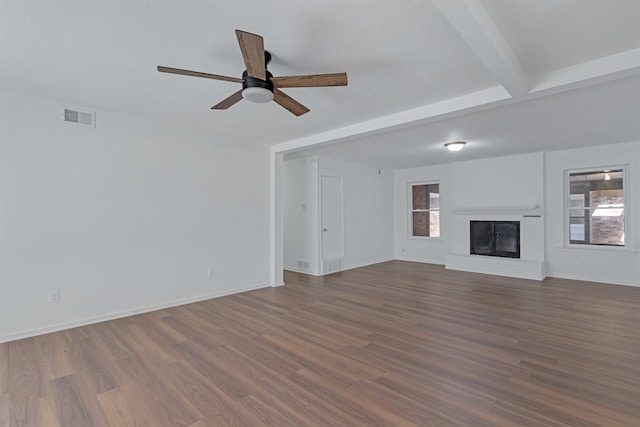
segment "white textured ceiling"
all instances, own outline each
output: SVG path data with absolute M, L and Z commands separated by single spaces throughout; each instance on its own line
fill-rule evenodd
M 469 146 L 456 158 L 473 158 L 505 153 L 640 140 L 640 0 L 505 0 L 333 1 L 91 1 L 0 1 L 0 89 L 57 100 L 64 104 L 136 116 L 158 127 L 194 139 L 226 143 L 275 145 L 277 150 L 305 150 L 384 167 L 403 167 L 452 161 L 441 145 L 449 138 L 468 138 Z M 347 87 L 284 89 L 312 111 L 297 118 L 273 102 L 265 105 L 242 101 L 226 111 L 213 111 L 209 108 L 240 88 L 235 83 L 158 73 L 155 66 L 159 65 L 239 77 L 244 68 L 234 32 L 235 28 L 262 35 L 274 58 L 269 68 L 275 76 L 347 71 L 350 80 Z

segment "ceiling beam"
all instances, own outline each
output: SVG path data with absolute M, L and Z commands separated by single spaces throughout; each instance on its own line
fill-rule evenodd
M 545 95 L 574 89 L 591 85 L 628 77 L 640 75 L 640 48 L 634 49 L 560 69 L 556 71 L 545 74 L 533 80 L 530 94 L 535 95 Z
M 479 91 L 427 105 L 339 128 L 325 132 L 291 140 L 271 146 L 271 151 L 277 153 L 284 153 L 304 148 L 308 148 L 330 144 L 355 138 L 387 132 L 447 118 L 454 117 L 486 109 L 513 102 L 513 99 L 501 85 L 491 88 Z
M 521 68 L 519 63 L 502 35 L 484 7 L 479 0 L 465 0 L 461 1 L 443 0 L 432 0 L 435 5 L 469 46 L 497 81 L 515 98 L 525 95 L 528 91 L 527 79 Z

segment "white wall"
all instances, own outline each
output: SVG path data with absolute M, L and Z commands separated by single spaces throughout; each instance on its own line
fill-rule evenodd
M 574 279 L 640 286 L 640 256 L 637 251 L 640 239 L 640 142 L 633 143 L 615 144 L 572 150 L 549 152 L 546 156 L 546 204 L 547 208 L 546 247 L 548 272 L 550 276 Z M 629 165 L 629 178 L 625 183 L 628 197 L 626 201 L 625 213 L 631 220 L 631 228 L 626 230 L 626 239 L 628 246 L 625 251 L 618 248 L 591 247 L 579 248 L 565 246 L 565 170 L 588 168 L 601 169 L 614 165 Z
M 319 229 L 318 160 L 316 156 L 300 158 L 288 159 L 284 161 L 283 170 L 283 199 L 284 269 L 317 275 L 320 273 L 319 264 Z M 298 267 L 298 260 L 309 262 L 309 269 Z
M 451 164 L 443 165 L 396 170 L 394 174 L 394 234 L 395 258 L 401 260 L 440 264 L 444 264 L 446 254 L 450 251 L 452 230 L 451 225 L 452 209 Z M 411 196 L 409 184 L 422 182 L 439 182 L 440 196 L 440 209 L 441 229 L 440 238 L 434 238 L 410 237 L 409 213 Z
M 344 216 L 344 252 L 343 269 L 347 269 L 389 260 L 394 258 L 393 245 L 393 206 L 391 202 L 393 198 L 393 174 L 382 171 L 380 176 L 377 169 L 352 163 L 321 157 L 319 161 L 319 175 L 339 176 L 343 178 Z
M 119 115 L 98 111 L 95 130 L 60 122 L 61 103 L 3 92 L 0 107 L 1 130 L 0 137 L 0 341 L 13 339 L 155 308 L 269 285 L 269 154 L 266 148 L 234 148 L 218 144 L 214 136 L 207 142 L 161 134 L 152 124 L 147 126 Z M 48 292 L 59 289 L 61 301 L 57 304 L 48 304 Z M 214 278 L 208 279 L 208 268 L 214 268 Z

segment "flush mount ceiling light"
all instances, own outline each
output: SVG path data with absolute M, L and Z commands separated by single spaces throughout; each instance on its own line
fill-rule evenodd
M 465 146 L 466 142 L 464 141 L 452 141 L 454 142 L 449 142 L 444 144 L 445 147 L 450 151 L 455 152 L 459 151 Z

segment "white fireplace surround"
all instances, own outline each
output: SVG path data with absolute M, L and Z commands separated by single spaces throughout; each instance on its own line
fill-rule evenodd
M 538 280 L 543 280 L 545 275 L 543 186 L 543 157 L 541 153 L 523 155 L 455 163 L 452 169 L 453 186 L 452 191 L 453 199 L 451 220 L 452 224 L 452 245 L 445 257 L 445 267 L 449 269 Z M 470 224 L 471 220 L 484 221 L 520 221 L 520 259 L 477 255 L 470 255 Z

